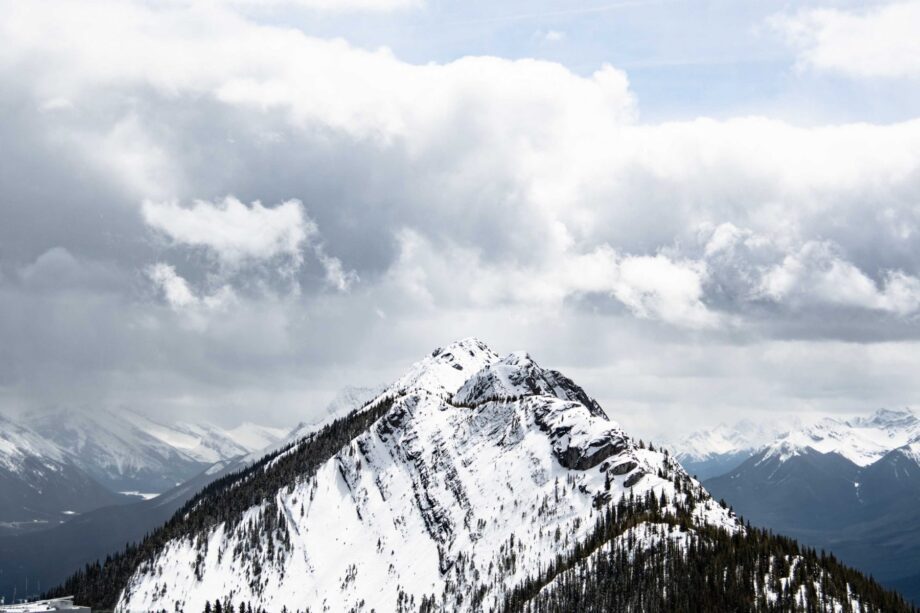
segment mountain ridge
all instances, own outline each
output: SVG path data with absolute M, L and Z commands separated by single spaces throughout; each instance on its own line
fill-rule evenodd
M 539 604 L 539 593 L 563 597 L 553 582 L 581 563 L 603 565 L 626 556 L 647 555 L 650 568 L 641 593 L 657 593 L 670 584 L 664 565 L 679 566 L 688 548 L 699 548 L 712 562 L 736 541 L 749 549 L 759 542 L 792 565 L 806 564 L 805 577 L 835 579 L 820 583 L 822 598 L 848 605 L 886 601 L 903 608 L 896 596 L 873 593 L 872 582 L 843 572 L 808 552 L 793 551 L 742 524 L 730 510 L 715 502 L 672 456 L 630 437 L 578 386 L 557 372 L 542 368 L 523 352 L 501 357 L 477 339 L 465 339 L 431 353 L 369 403 L 236 474 L 214 482 L 141 543 L 72 577 L 59 590 L 75 593 L 94 606 L 115 606 L 118 611 L 173 609 L 204 611 L 212 599 L 245 603 L 259 610 L 301 609 L 309 604 L 336 610 L 512 610 L 522 598 Z M 696 587 L 713 584 L 712 598 L 736 596 L 766 607 L 771 600 L 812 598 L 800 579 L 764 570 L 777 581 L 756 580 L 752 592 L 745 597 L 718 572 Z M 540 578 L 555 557 L 557 576 Z M 738 567 L 757 568 L 757 558 L 749 556 Z M 687 547 L 667 545 L 675 539 Z
M 43 442 L 45 453 L 73 465 L 113 492 L 162 493 L 195 476 L 212 464 L 257 451 L 249 445 L 267 446 L 282 439 L 285 431 L 261 426 L 242 426 L 227 430 L 208 424 L 178 423 L 168 426 L 126 409 L 117 411 L 96 409 L 60 407 L 22 416 L 16 422 L 22 430 L 27 430 Z

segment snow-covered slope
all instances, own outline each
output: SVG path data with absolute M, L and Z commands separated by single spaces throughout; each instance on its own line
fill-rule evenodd
M 750 420 L 742 420 L 730 426 L 726 424 L 720 424 L 714 428 L 695 431 L 670 447 L 679 457 L 698 461 L 725 454 L 756 450 L 766 445 L 772 441 L 779 435 L 789 430 L 775 425 L 758 423 Z
M 50 463 L 64 463 L 65 455 L 61 449 L 38 434 L 9 419 L 0 414 L 0 469 L 15 472 L 21 471 L 27 457 L 42 458 Z
M 289 432 L 284 429 L 257 425 L 246 422 L 230 430 L 206 423 L 177 422 L 171 425 L 166 425 L 129 411 L 120 412 L 120 417 L 141 430 L 198 462 L 211 464 L 262 450 L 284 439 Z
M 144 430 L 119 412 L 94 409 L 90 410 L 62 408 L 46 411 L 29 416 L 27 423 L 31 428 L 63 450 L 80 467 L 109 488 L 118 491 L 160 492 L 190 478 L 205 468 L 207 464 Z
M 793 430 L 775 440 L 768 448 L 767 457 L 777 457 L 784 461 L 810 448 L 822 453 L 837 453 L 859 466 L 865 467 L 877 461 L 891 451 L 920 439 L 920 421 L 910 409 L 893 410 L 881 409 L 867 417 L 859 417 L 849 420 L 827 417 L 805 427 Z
M 309 473 L 284 477 L 287 481 L 266 499 L 206 527 L 173 536 L 139 566 L 119 598 L 118 611 L 172 609 L 199 611 L 213 598 L 244 600 L 272 611 L 310 607 L 314 610 L 397 610 L 401 603 L 418 603 L 429 595 L 457 610 L 490 609 L 515 586 L 540 572 L 555 555 L 572 550 L 591 533 L 600 510 L 625 500 L 644 500 L 648 494 L 666 507 L 695 493 L 702 498 L 691 506 L 692 523 L 743 532 L 738 520 L 708 497 L 666 452 L 642 448 L 600 409 L 579 387 L 558 373 L 540 368 L 524 353 L 500 357 L 479 341 L 468 339 L 432 353 L 362 410 L 382 412 L 380 418 Z M 196 525 L 214 497 L 246 496 L 257 480 L 279 480 L 278 472 L 300 447 L 286 449 L 255 472 L 198 501 L 185 520 Z M 309 449 L 309 436 L 300 448 Z
M 250 453 L 268 448 L 282 440 L 289 434 L 289 429 L 285 428 L 270 427 L 249 422 L 245 422 L 236 427 L 225 431 L 226 435 L 245 451 Z M 229 459 L 225 457 L 222 459 Z

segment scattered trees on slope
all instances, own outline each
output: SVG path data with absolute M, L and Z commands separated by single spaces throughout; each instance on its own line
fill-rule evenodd
M 109 556 L 103 561 L 90 564 L 70 577 L 62 585 L 45 594 L 48 598 L 73 595 L 78 602 L 96 609 L 112 609 L 130 578 L 141 565 L 152 563 L 157 555 L 170 540 L 177 538 L 194 538 L 205 535 L 213 528 L 223 523 L 235 528 L 246 510 L 273 500 L 278 491 L 314 475 L 318 468 L 388 411 L 395 399 L 387 398 L 373 405 L 367 405 L 266 457 L 244 469 L 213 482 L 187 503 L 165 524 L 136 544 L 127 544 L 123 551 Z M 265 522 L 271 526 L 281 525 L 276 522 Z

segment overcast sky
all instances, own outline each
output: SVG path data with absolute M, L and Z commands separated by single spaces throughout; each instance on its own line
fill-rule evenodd
M 0 409 L 28 411 L 57 406 L 128 407 L 164 419 L 207 419 L 231 426 L 243 420 L 282 425 L 313 418 L 341 385 L 387 382 L 434 347 L 475 335 L 500 352 L 521 349 L 578 380 L 621 423 L 643 435 L 672 437 L 689 428 L 742 418 L 771 419 L 806 413 L 850 413 L 918 404 L 920 389 L 920 3 L 467 1 L 419 0 L 0 1 Z

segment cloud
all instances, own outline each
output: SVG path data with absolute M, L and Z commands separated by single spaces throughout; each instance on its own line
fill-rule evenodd
M 198 303 L 198 299 L 192 292 L 186 280 L 177 274 L 174 267 L 163 263 L 158 263 L 148 268 L 148 274 L 157 287 L 161 289 L 167 302 L 174 308 L 184 308 Z
M 314 253 L 324 269 L 326 281 L 333 287 L 339 291 L 348 291 L 359 279 L 357 272 L 353 270 L 345 270 L 342 263 L 339 259 L 327 254 L 324 247 L 320 242 L 313 246 Z
M 709 310 L 703 302 L 703 279 L 705 275 L 705 267 L 691 262 L 675 262 L 661 255 L 626 258 L 620 264 L 619 277 L 613 291 L 615 296 L 640 316 L 660 318 L 665 321 L 695 327 L 712 327 L 718 322 L 717 316 Z
M 484 261 L 480 253 L 454 244 L 434 244 L 412 231 L 401 234 L 401 256 L 391 270 L 391 280 L 398 287 L 432 309 L 460 304 L 485 308 L 514 305 L 526 310 L 558 312 L 564 309 L 566 301 L 586 295 L 603 295 L 617 301 L 639 317 L 658 320 L 680 327 L 710 327 L 718 323 L 717 315 L 709 311 L 703 301 L 702 281 L 705 276 L 705 265 L 699 262 L 673 260 L 666 256 L 625 256 L 605 245 L 587 252 L 564 251 L 542 261 L 492 263 Z
M 774 17 L 771 22 L 799 52 L 799 63 L 802 67 L 831 72 L 854 78 L 920 78 L 920 38 L 916 35 L 920 27 L 920 2 L 909 1 L 888 4 L 858 11 L 846 11 L 835 9 L 808 9 L 795 14 Z
M 305 213 L 302 203 L 296 200 L 289 200 L 273 207 L 266 207 L 257 201 L 247 206 L 231 195 L 218 202 L 197 201 L 190 207 L 183 207 L 175 202 L 143 202 L 142 211 L 146 224 L 166 236 L 174 247 L 199 248 L 210 254 L 219 266 L 223 277 L 239 273 L 241 269 L 250 266 L 261 266 L 264 262 L 273 261 L 278 263 L 275 271 L 286 277 L 293 275 L 303 264 L 304 249 L 310 249 L 323 269 L 327 283 L 339 291 L 346 291 L 359 279 L 356 271 L 346 270 L 339 259 L 328 254 L 316 223 Z M 184 279 L 176 275 L 172 267 L 159 263 L 150 269 L 150 276 L 164 291 L 170 303 L 176 306 L 185 306 L 193 298 Z
M 901 315 L 909 315 L 917 312 L 920 307 L 920 279 L 898 270 L 886 271 L 881 282 L 877 283 L 852 264 L 842 259 L 832 245 L 825 242 L 809 241 L 796 252 L 785 256 L 782 262 L 766 271 L 761 280 L 759 288 L 763 295 L 771 299 L 796 305 L 802 303 L 822 303 L 857 308 L 885 311 Z
M 229 419 L 259 405 L 299 419 L 339 383 L 386 380 L 407 362 L 453 337 L 480 335 L 501 350 L 523 348 L 579 377 L 619 414 L 678 416 L 682 409 L 825 405 L 839 411 L 853 398 L 878 401 L 920 396 L 910 356 L 916 354 L 920 241 L 920 121 L 807 126 L 758 116 L 651 123 L 643 120 L 625 72 L 609 65 L 581 75 L 553 62 L 480 56 L 439 63 L 410 63 L 386 49 L 365 49 L 341 39 L 321 39 L 219 2 L 0 2 L 0 101 L 10 116 L 0 124 L 3 218 L 0 228 L 0 402 L 124 402 L 177 411 L 190 407 Z M 859 370 L 871 358 L 878 369 Z
M 257 201 L 248 206 L 233 197 L 228 197 L 219 202 L 196 201 L 190 208 L 183 207 L 175 202 L 144 202 L 142 208 L 144 220 L 150 227 L 163 233 L 175 244 L 206 249 L 224 264 L 237 267 L 248 260 L 263 260 L 285 255 L 298 266 L 302 258 L 301 248 L 304 242 L 318 231 L 315 225 L 305 214 L 301 203 L 295 200 L 287 201 L 275 207 L 267 208 Z

